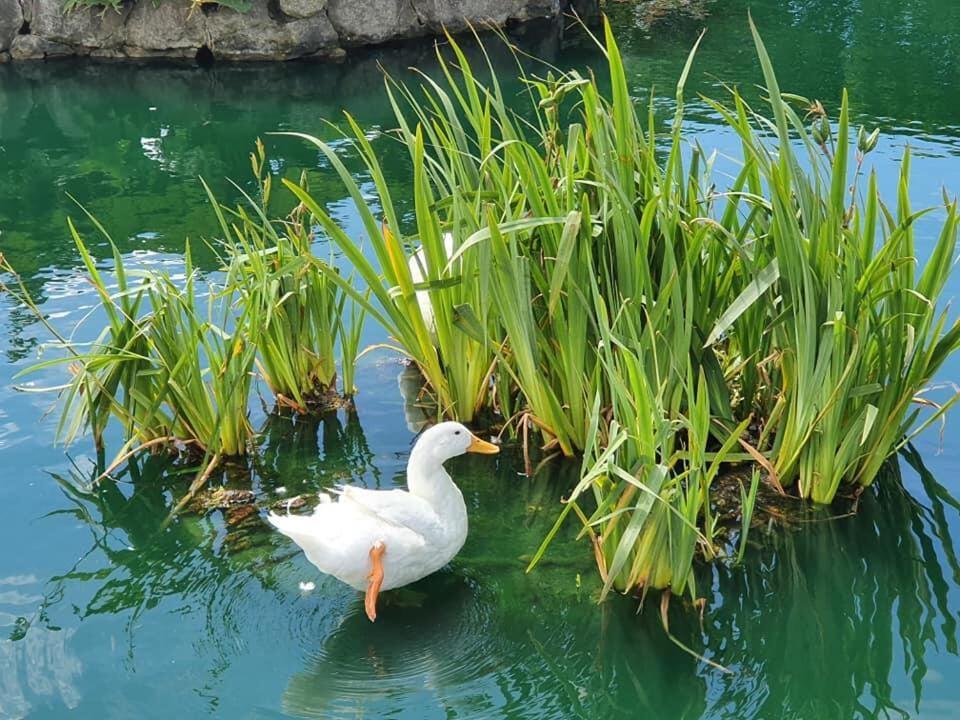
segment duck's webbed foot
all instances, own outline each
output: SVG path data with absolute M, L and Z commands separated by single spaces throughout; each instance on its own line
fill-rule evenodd
M 386 551 L 386 545 L 381 541 L 377 541 L 371 548 L 369 552 L 369 556 L 371 564 L 371 571 L 368 577 L 368 583 L 365 595 L 365 607 L 366 615 L 372 623 L 376 620 L 376 604 L 378 596 L 384 578 L 382 558 Z

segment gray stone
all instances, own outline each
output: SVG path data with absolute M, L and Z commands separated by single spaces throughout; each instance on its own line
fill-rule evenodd
M 73 54 L 112 58 L 195 58 L 200 48 L 208 48 L 216 60 L 283 60 L 301 57 L 341 58 L 344 53 L 342 46 L 365 45 L 477 25 L 557 15 L 573 0 L 255 0 L 249 13 L 238 13 L 228 8 L 212 6 L 199 10 L 188 0 L 127 0 L 118 11 L 86 8 L 63 13 L 63 0 L 0 0 L 0 53 L 8 52 L 11 58 L 17 60 Z M 29 23 L 30 34 L 18 35 L 24 20 Z
M 471 25 L 480 27 L 486 24 L 501 25 L 509 21 L 526 20 L 541 17 L 553 17 L 561 11 L 561 0 L 412 0 L 413 5 L 421 21 L 433 32 L 439 32 L 445 28 L 449 30 L 459 30 Z
M 241 60 L 281 60 L 319 54 L 337 47 L 338 39 L 337 33 L 325 15 L 308 19 L 279 23 L 272 20 L 265 5 L 255 5 L 249 13 L 241 14 L 224 9 L 205 17 L 210 49 L 216 59 Z
M 118 11 L 99 8 L 80 8 L 67 12 L 63 12 L 63 2 L 59 0 L 23 0 L 30 19 L 30 30 L 32 34 L 57 43 L 87 48 L 115 48 L 123 45 L 126 21 L 131 12 L 131 6 L 125 5 Z
M 17 35 L 11 45 L 10 56 L 14 60 L 43 59 L 49 57 L 65 56 L 84 53 L 78 52 L 76 48 L 48 40 L 33 34 Z
M 0 64 L 8 63 L 11 59 L 9 52 L 2 51 L 4 52 L 0 52 Z
M 19 32 L 24 20 L 20 0 L 0 0 L 0 52 L 7 51 Z
M 122 51 L 126 57 L 133 59 L 174 59 L 183 60 L 194 59 L 197 53 L 197 49 L 189 47 L 156 49 L 147 49 L 134 46 L 126 46 Z
M 191 56 L 195 54 L 197 49 L 207 44 L 209 39 L 205 31 L 205 16 L 203 12 L 195 10 L 191 11 L 191 3 L 185 2 L 165 1 L 155 5 L 151 0 L 139 0 L 133 6 L 126 24 L 124 43 L 128 56 L 147 57 L 157 54 L 179 57 Z
M 422 33 L 420 20 L 410 0 L 329 0 L 327 14 L 344 45 L 358 45 L 380 43 L 390 39 L 408 37 Z
M 126 53 L 122 50 L 114 48 L 102 48 L 100 49 L 95 49 L 90 52 L 90 57 L 94 58 L 109 59 L 119 59 L 127 57 Z
M 327 7 L 327 0 L 279 0 L 279 6 L 281 11 L 290 18 L 304 19 L 312 17 L 322 12 Z

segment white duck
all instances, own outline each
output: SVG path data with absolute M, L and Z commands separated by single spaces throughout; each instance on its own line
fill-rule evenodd
M 431 296 L 429 290 L 415 290 L 415 296 L 425 324 L 432 337 L 436 344 L 436 326 Z M 415 285 L 426 282 L 428 275 L 427 257 L 423 247 L 419 247 L 410 257 L 408 265 L 412 281 Z M 446 232 L 442 235 L 446 261 L 452 256 L 454 251 L 454 238 L 450 232 Z M 385 225 L 382 232 L 389 234 L 389 230 Z M 438 272 L 444 269 L 439 267 Z
M 467 511 L 462 494 L 442 465 L 445 461 L 468 452 L 496 454 L 499 448 L 474 436 L 467 428 L 457 422 L 443 422 L 425 431 L 414 446 L 407 465 L 407 483 L 409 490 L 372 490 L 354 486 L 344 486 L 337 491 L 339 496 L 336 502 L 321 502 L 310 516 L 268 514 L 268 519 L 275 527 L 294 541 L 318 569 L 365 593 L 365 611 L 371 621 L 376 620 L 376 603 L 379 592 L 412 583 L 440 569 L 454 557 L 464 544 L 468 529 Z

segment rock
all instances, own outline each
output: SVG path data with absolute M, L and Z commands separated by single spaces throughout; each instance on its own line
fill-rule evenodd
M 126 0 L 118 11 L 87 7 L 64 13 L 62 0 L 0 0 L 0 51 L 15 60 L 71 55 L 92 55 L 105 58 L 146 58 L 159 57 L 236 60 L 283 60 L 304 57 L 343 58 L 342 46 L 373 44 L 490 22 L 496 24 L 545 16 L 555 16 L 573 2 L 596 2 L 596 0 L 253 0 L 249 13 L 239 13 L 223 6 L 205 5 L 200 11 L 189 0 Z M 26 23 L 30 33 L 19 35 Z
M 166 1 L 156 4 L 149 0 L 145 1 L 139 0 L 133 6 L 127 20 L 124 42 L 128 55 L 135 57 L 148 57 L 158 54 L 177 57 L 193 57 L 198 49 L 207 44 L 208 37 L 205 32 L 205 16 L 203 12 L 197 11 L 191 12 L 191 3 Z
M 322 12 L 326 8 L 327 0 L 279 0 L 279 6 L 281 11 L 290 18 L 304 19 L 312 17 Z
M 346 45 L 358 45 L 380 43 L 390 39 L 409 37 L 422 32 L 420 19 L 410 0 L 366 0 L 362 2 L 355 0 L 329 0 L 327 10 L 327 15 L 340 37 L 341 42 Z
M 0 64 L 8 63 L 11 59 L 10 55 L 8 52 L 2 51 L 4 52 L 0 52 Z
M 412 0 L 413 7 L 421 21 L 433 32 L 441 32 L 445 28 L 449 30 L 460 30 L 470 25 L 479 26 L 489 23 L 501 25 L 508 21 L 525 20 L 541 17 L 553 17 L 561 12 L 561 0 Z
M 0 52 L 4 52 L 8 50 L 19 32 L 24 21 L 21 4 L 18 0 L 5 0 L 0 3 Z
M 207 35 L 210 49 L 215 59 L 240 60 L 282 60 L 325 53 L 338 46 L 338 35 L 325 15 L 308 19 L 279 23 L 271 18 L 265 4 L 257 4 L 247 13 L 241 14 L 225 9 L 212 13 L 205 17 Z
M 75 48 L 48 40 L 38 36 L 30 34 L 31 35 L 18 35 L 14 40 L 10 48 L 10 55 L 13 60 L 44 59 L 44 58 L 82 54 Z
M 248 490 L 230 489 L 220 486 L 213 488 L 208 488 L 196 495 L 189 504 L 190 509 L 199 514 L 204 514 L 216 509 L 225 510 L 239 506 L 250 506 L 255 501 L 256 497 L 254 493 Z
M 226 521 L 228 526 L 236 526 L 253 517 L 257 514 L 256 508 L 250 505 L 242 505 L 244 506 L 232 507 L 226 510 Z
M 288 511 L 292 509 L 298 509 L 306 505 L 306 498 L 302 495 L 297 495 L 287 499 L 282 499 L 275 502 L 270 506 L 274 509 Z
M 104 59 L 119 59 L 127 57 L 126 53 L 122 50 L 113 48 L 105 48 L 101 49 L 96 49 L 90 52 L 90 57 Z
M 123 45 L 125 34 L 125 24 L 132 11 L 132 6 L 124 4 L 119 11 L 99 8 L 81 8 L 67 12 L 63 12 L 63 4 L 61 0 L 23 0 L 30 19 L 30 33 L 60 44 L 85 48 L 117 48 Z

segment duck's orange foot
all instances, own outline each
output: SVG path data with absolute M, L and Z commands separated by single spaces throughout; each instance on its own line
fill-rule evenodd
M 386 545 L 382 542 L 378 540 L 371 548 L 369 552 L 369 556 L 371 563 L 371 571 L 368 577 L 368 584 L 365 596 L 365 607 L 366 615 L 372 623 L 376 620 L 376 604 L 378 596 L 384 578 L 382 558 L 386 551 Z

